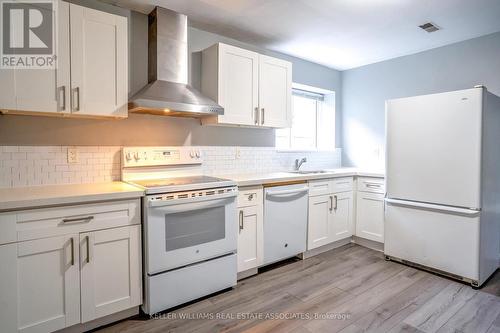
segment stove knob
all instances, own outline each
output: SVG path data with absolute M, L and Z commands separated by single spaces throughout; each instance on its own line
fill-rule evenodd
M 127 152 L 125 157 L 127 161 L 130 161 L 132 158 L 132 154 L 129 152 Z
M 136 152 L 134 154 L 134 159 L 137 161 L 140 159 L 139 154 L 140 153 Z
M 190 151 L 190 156 L 191 158 L 195 158 L 195 152 L 194 151 Z
M 196 154 L 196 158 L 199 159 L 201 155 L 200 151 L 197 151 Z

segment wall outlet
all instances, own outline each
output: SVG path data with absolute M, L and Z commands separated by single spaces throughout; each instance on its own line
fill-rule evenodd
M 67 151 L 67 160 L 69 164 L 75 164 L 79 162 L 79 157 L 78 150 L 75 148 L 68 148 Z

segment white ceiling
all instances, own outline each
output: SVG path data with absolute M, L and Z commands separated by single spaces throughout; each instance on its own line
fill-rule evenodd
M 216 33 L 265 48 L 284 53 L 342 70 L 393 58 L 500 31 L 500 0 L 101 0 L 109 3 L 147 13 L 156 5 L 174 10 L 188 15 L 192 26 Z M 429 34 L 416 26 L 430 21 L 440 26 L 442 30 Z

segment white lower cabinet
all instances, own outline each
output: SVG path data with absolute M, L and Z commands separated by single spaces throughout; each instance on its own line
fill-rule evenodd
M 140 225 L 111 229 L 80 234 L 80 244 L 81 304 L 81 321 L 86 322 L 130 308 L 141 304 L 141 266 Z
M 238 207 L 238 219 L 239 223 L 238 242 L 237 252 L 238 264 L 238 272 L 242 272 L 260 266 L 263 261 L 263 214 L 262 191 L 262 187 L 254 188 L 243 188 L 239 190 Z
M 310 197 L 309 200 L 308 235 L 308 239 L 307 246 L 308 250 L 325 245 L 331 242 L 330 232 L 331 215 L 330 210 L 331 204 L 330 195 L 320 195 L 322 196 Z
M 258 245 L 260 236 L 259 223 L 262 219 L 262 216 L 258 205 L 251 207 L 239 208 L 239 223 L 238 246 L 238 272 L 244 271 L 256 267 L 261 263 L 259 261 L 261 258 L 260 250 Z
M 352 181 L 351 177 L 337 179 L 313 181 L 310 182 L 310 187 L 317 190 L 310 191 L 308 219 L 308 234 L 307 249 L 311 250 L 330 243 L 347 238 L 352 236 L 354 231 L 354 221 Z M 339 192 L 324 194 L 328 189 L 335 189 L 339 179 L 348 184 L 340 188 L 346 192 Z M 315 195 L 321 193 L 321 195 Z
M 1 283 L 2 311 L 9 308 L 8 315 L 4 318 L 0 315 L 2 331 L 9 332 L 50 332 L 80 323 L 80 295 L 78 259 L 78 234 L 72 234 L 0 246 L 0 256 L 3 266 Z
M 140 305 L 142 301 L 140 226 L 140 208 L 139 199 L 115 202 L 13 212 L 0 215 L 0 233 L 5 232 L 15 238 L 0 238 L 0 242 L 11 242 L 0 246 L 0 332 L 51 332 L 95 319 Z M 101 221 L 104 228 L 114 223 L 98 217 L 104 214 L 108 214 L 114 217 L 113 222 L 123 225 L 101 230 L 88 230 L 91 225 L 97 229 Z M 57 219 L 59 228 L 70 232 L 49 237 L 50 232 L 56 234 L 63 231 L 53 229 L 52 223 L 58 210 L 61 217 Z M 29 221 L 38 225 L 39 233 L 26 233 L 26 228 L 34 228 Z M 123 216 L 115 214 L 116 207 L 122 207 L 129 214 Z M 42 234 L 46 235 L 42 238 L 35 238 Z M 35 239 L 25 239 L 31 235 Z
M 353 192 L 345 192 L 341 193 L 337 193 L 333 195 L 333 199 L 332 220 L 332 231 L 331 233 L 332 237 L 332 241 L 335 241 L 350 237 L 354 234 L 353 203 Z
M 364 192 L 358 192 L 357 199 L 357 206 L 356 208 L 357 212 L 356 221 L 356 236 L 379 242 L 384 243 L 384 194 Z

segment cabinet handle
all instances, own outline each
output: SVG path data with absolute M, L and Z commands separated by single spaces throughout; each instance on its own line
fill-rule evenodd
M 264 125 L 265 119 L 265 109 L 263 108 L 261 108 L 261 125 Z
M 337 195 L 334 195 L 335 202 L 334 209 L 335 210 L 337 210 L 338 206 L 338 199 Z
M 85 236 L 86 240 L 86 246 L 87 244 L 86 253 L 87 251 L 86 256 L 87 254 L 86 261 L 88 263 L 90 263 L 90 238 L 87 234 L 87 236 Z
M 244 229 L 243 220 L 243 210 L 240 210 L 239 213 L 239 232 Z
M 331 196 L 329 196 L 330 202 L 330 206 L 329 211 L 332 212 L 333 208 L 333 197 Z
M 74 264 L 74 238 L 72 237 L 70 238 L 71 248 L 71 266 L 75 265 Z
M 254 124 L 257 125 L 259 124 L 259 108 L 257 107 L 255 107 L 255 115 Z
M 63 100 L 62 101 L 62 104 L 59 109 L 59 111 L 63 111 L 66 110 L 66 86 L 61 86 L 59 89 L 59 101 Z M 61 94 L 62 92 L 62 96 L 61 98 Z
M 72 218 L 68 219 L 64 219 L 63 218 L 62 223 L 76 223 L 85 222 L 89 222 L 94 219 L 94 216 L 88 216 L 86 217 Z
M 366 187 L 371 188 L 380 188 L 381 186 L 381 184 L 368 183 L 364 183 L 366 184 Z
M 74 96 L 76 93 L 76 98 L 73 99 L 76 100 L 76 106 L 73 107 L 73 111 L 80 111 L 80 89 L 81 88 L 77 87 L 73 89 Z
M 249 194 L 248 197 L 248 201 L 252 201 L 254 196 L 253 192 L 252 194 Z

